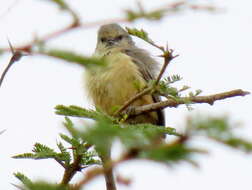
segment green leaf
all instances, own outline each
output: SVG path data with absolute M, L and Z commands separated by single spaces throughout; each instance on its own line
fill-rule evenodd
M 32 184 L 32 182 L 28 177 L 23 174 L 19 172 L 15 173 L 14 172 L 14 176 L 20 180 L 24 185 L 28 186 Z
M 81 146 L 81 142 L 77 139 L 66 136 L 68 135 L 60 134 L 60 137 L 66 142 L 70 144 L 74 147 L 77 147 Z
M 37 181 L 33 183 L 28 185 L 28 187 L 27 185 L 28 190 L 70 190 L 70 188 L 64 185 L 58 184 L 53 184 L 43 181 Z
M 179 97 L 179 92 L 177 88 L 169 86 L 165 81 L 160 81 L 159 84 L 159 89 L 158 89 L 161 94 L 165 94 L 166 96 Z
M 195 93 L 195 96 L 197 96 L 202 93 L 202 90 L 201 89 L 197 89 Z
M 158 147 L 155 147 L 155 148 L 143 151 L 139 154 L 139 158 L 145 158 L 157 161 L 163 162 L 168 164 L 180 162 L 178 161 L 190 161 L 193 153 L 197 152 L 197 153 L 201 151 L 189 148 L 184 144 L 176 144 L 174 145 L 162 145 Z
M 72 105 L 68 106 L 61 105 L 57 105 L 55 108 L 56 110 L 56 114 L 61 115 L 70 116 L 81 117 L 93 119 L 97 119 L 101 118 L 105 119 L 109 121 L 116 121 L 116 119 L 101 112 L 97 111 L 90 110 L 76 106 Z
M 32 153 L 26 153 L 22 154 L 19 154 L 11 157 L 16 159 L 23 158 L 21 159 L 26 158 L 30 159 L 34 159 L 37 157 Z
M 55 157 L 57 160 L 65 161 L 65 162 L 68 166 L 71 160 L 71 157 L 69 152 L 67 152 L 67 150 L 60 141 L 58 144 L 57 142 L 57 147 L 58 147 L 61 153 L 57 153 Z
M 54 150 L 50 148 L 45 145 L 38 143 L 37 142 L 34 146 L 34 147 L 32 151 L 36 154 L 34 154 L 36 157 L 36 159 L 43 159 L 50 158 L 54 158 L 57 154 Z
M 164 10 L 160 10 L 162 9 L 158 10 L 152 11 L 147 14 L 146 14 L 145 18 L 149 19 L 150 20 L 159 20 L 163 18 L 165 14 L 166 11 Z
M 129 9 L 125 11 L 127 20 L 131 22 L 132 22 L 138 19 L 143 18 L 147 19 L 148 20 L 159 20 L 164 17 L 164 16 L 166 12 L 166 11 L 161 9 L 148 12 L 147 12 L 140 10 L 136 11 L 132 10 L 129 10 Z
M 206 117 L 200 116 L 196 118 L 189 120 L 189 128 L 193 129 L 196 132 L 201 132 L 202 134 L 206 134 L 211 137 L 226 138 L 232 136 L 231 129 L 230 131 L 230 126 L 228 122 L 228 118 L 222 117 Z
M 126 11 L 126 16 L 127 20 L 131 22 L 136 20 L 137 19 L 141 18 L 142 16 L 142 15 L 135 11 L 131 10 L 126 10 L 125 13 Z
M 99 119 L 96 124 L 88 129 L 82 133 L 83 138 L 90 144 L 94 145 L 99 153 L 104 154 L 109 150 L 112 143 L 115 139 L 119 139 L 122 143 L 125 148 L 128 149 L 140 148 L 151 145 L 162 138 L 164 134 L 174 135 L 179 136 L 176 132 L 174 128 L 162 127 L 150 124 L 143 124 L 131 125 L 125 124 L 121 126 L 112 123 L 107 120 Z
M 144 29 L 139 30 L 135 28 L 130 28 L 126 27 L 127 32 L 131 35 L 134 36 L 135 36 L 142 39 L 143 40 L 147 42 L 153 42 L 149 37 L 147 32 L 143 30 Z
M 56 110 L 56 114 L 61 115 L 69 116 L 82 117 L 90 118 L 94 119 L 96 116 L 96 112 L 92 110 L 87 110 L 87 109 L 72 105 L 68 106 L 61 105 L 57 105 L 55 108 Z
M 96 150 L 99 154 L 100 155 L 106 155 L 110 150 L 112 143 L 117 135 L 118 133 L 118 127 L 114 125 L 114 124 L 103 118 L 101 118 L 97 120 L 96 124 L 83 132 L 82 131 L 82 136 L 83 140 L 87 141 L 88 144 L 90 144 L 94 145 Z
M 36 159 L 40 159 L 55 158 L 57 155 L 57 153 L 52 149 L 46 146 L 39 143 L 36 143 L 34 146 L 33 151 L 32 149 L 33 153 L 28 153 L 20 154 L 12 157 L 15 158 L 21 158 Z
M 84 167 L 87 166 L 93 165 L 96 164 L 100 165 L 101 163 L 101 161 L 97 159 L 97 155 L 98 156 L 96 152 L 92 151 L 93 152 L 89 151 L 87 151 L 83 153 L 82 156 L 81 163 Z
M 19 179 L 23 184 L 24 185 L 26 190 L 69 190 L 69 187 L 63 185 L 55 184 L 49 184 L 51 183 L 41 181 L 33 182 L 27 177 L 23 174 L 19 172 L 15 173 L 14 172 L 15 177 Z
M 252 142 L 247 141 L 247 140 L 235 137 L 232 137 L 230 138 L 223 142 L 226 142 L 224 143 L 234 148 L 236 148 L 242 150 L 246 152 L 252 152 Z
M 65 117 L 65 120 L 64 125 L 70 133 L 71 134 L 73 138 L 78 139 L 79 137 L 78 131 L 74 128 L 74 125 L 72 121 L 67 117 Z
M 80 55 L 79 55 L 74 52 L 63 50 L 55 49 L 51 49 L 53 50 L 45 50 L 41 52 L 40 53 L 60 59 L 61 59 L 68 62 L 73 62 L 79 64 L 83 66 L 89 67 L 95 65 L 103 66 L 106 64 L 104 59 L 100 58 L 100 59 L 93 57 L 87 57 Z
M 123 144 L 127 149 L 136 149 L 142 148 L 147 146 L 151 146 L 162 138 L 164 134 L 175 135 L 177 136 L 176 130 L 173 128 L 158 126 L 150 124 L 138 124 L 134 125 L 124 125 L 122 128 L 118 129 L 118 135 L 117 135 Z
M 183 79 L 180 75 L 173 75 L 169 76 L 163 79 L 166 84 L 168 85 L 174 83 Z

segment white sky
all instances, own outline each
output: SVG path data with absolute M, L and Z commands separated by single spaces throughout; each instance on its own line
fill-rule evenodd
M 17 171 L 22 172 L 32 179 L 49 179 L 54 182 L 58 182 L 61 178 L 63 170 L 54 161 L 46 160 L 42 161 L 20 160 L 10 159 L 12 155 L 31 151 L 33 144 L 39 142 L 55 147 L 59 132 L 65 132 L 61 124 L 63 118 L 54 114 L 54 106 L 58 104 L 68 105 L 72 104 L 87 107 L 91 107 L 83 89 L 83 71 L 81 67 L 44 57 L 35 56 L 33 57 L 24 57 L 20 62 L 16 63 L 8 74 L 0 91 L 0 130 L 7 129 L 0 137 L 1 156 L 0 161 L 0 189 L 16 189 L 9 183 L 19 183 L 12 174 Z M 179 85 L 185 84 L 191 86 L 195 89 L 202 89 L 204 94 L 215 93 L 238 88 L 251 91 L 252 37 L 252 24 L 251 1 L 238 1 L 232 0 L 226 1 L 215 1 L 226 10 L 218 14 L 211 14 L 203 12 L 193 13 L 189 11 L 180 15 L 168 17 L 159 22 L 138 21 L 132 26 L 145 29 L 156 42 L 164 44 L 168 41 L 171 48 L 175 49 L 180 56 L 169 66 L 167 74 L 180 74 L 184 79 Z M 196 169 L 187 164 L 182 164 L 173 168 L 168 168 L 156 163 L 134 161 L 121 165 L 116 171 L 124 176 L 132 178 L 133 182 L 130 188 L 119 185 L 118 189 L 143 189 L 148 190 L 157 189 L 161 190 L 166 189 L 180 190 L 187 189 L 201 190 L 224 189 L 234 190 L 239 189 L 247 190 L 251 189 L 252 164 L 252 155 L 241 153 L 211 142 L 205 141 L 200 138 L 194 141 L 195 146 L 207 147 L 211 150 L 209 155 L 196 157 L 202 168 Z M 6 14 L 2 15 L 16 0 L 0 0 L 0 47 L 7 47 L 6 36 L 10 39 L 14 46 L 33 39 L 35 33 L 39 36 L 58 29 L 70 22 L 66 14 L 60 14 L 57 8 L 46 1 L 30 0 L 17 0 L 15 6 Z M 183 129 L 183 124 L 187 116 L 196 113 L 206 113 L 214 115 L 223 114 L 229 114 L 233 122 L 242 122 L 243 126 L 239 134 L 251 139 L 252 129 L 251 111 L 252 101 L 251 95 L 244 98 L 239 97 L 218 102 L 213 106 L 203 105 L 194 105 L 195 110 L 189 113 L 184 106 L 177 109 L 166 109 L 167 125 L 173 126 L 179 130 Z M 78 11 L 84 21 L 94 21 L 99 19 L 120 17 L 122 9 L 134 7 L 134 0 L 110 0 L 102 1 L 96 0 L 88 1 L 76 0 L 71 2 L 72 7 Z M 97 27 L 86 30 L 79 30 L 68 34 L 52 41 L 48 44 L 54 47 L 68 48 L 89 56 L 95 49 Z M 99 178 L 91 183 L 86 190 L 105 189 L 102 178 Z M 0 57 L 0 71 L 2 72 L 9 60 L 10 53 Z M 145 0 L 147 7 L 160 7 L 165 0 L 150 1 Z M 138 45 L 151 51 L 153 55 L 158 55 L 157 51 L 143 42 L 137 40 Z M 83 176 L 79 174 L 74 181 Z

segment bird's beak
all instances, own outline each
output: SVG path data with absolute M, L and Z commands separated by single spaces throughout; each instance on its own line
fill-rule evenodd
M 117 44 L 117 42 L 113 39 L 109 39 L 107 42 L 107 46 L 113 46 Z

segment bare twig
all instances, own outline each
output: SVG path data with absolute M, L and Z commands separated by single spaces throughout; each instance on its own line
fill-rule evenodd
M 207 103 L 211 105 L 213 105 L 215 101 L 238 96 L 244 96 L 250 94 L 250 92 L 244 91 L 240 89 L 236 89 L 238 90 L 234 90 L 217 94 L 206 96 L 185 97 L 183 97 L 178 100 L 171 99 L 164 101 L 156 103 L 146 105 L 142 106 L 134 107 L 132 108 L 130 113 L 128 113 L 130 118 L 130 116 L 133 116 L 138 115 L 144 113 L 153 111 L 166 108 L 167 107 L 176 107 L 183 104 L 194 103 Z

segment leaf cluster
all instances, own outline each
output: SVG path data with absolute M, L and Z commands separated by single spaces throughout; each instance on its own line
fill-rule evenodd
M 64 124 L 70 135 L 60 134 L 61 139 L 72 147 L 67 149 L 61 142 L 57 143 L 59 152 L 39 143 L 35 143 L 32 153 L 26 153 L 14 156 L 14 158 L 47 159 L 54 159 L 64 167 L 65 171 L 69 171 L 76 164 L 76 160 L 79 159 L 78 166 L 71 175 L 73 175 L 78 171 L 94 164 L 100 164 L 100 158 L 110 152 L 114 142 L 119 140 L 123 148 L 123 152 L 119 161 L 123 161 L 131 159 L 142 159 L 154 161 L 173 166 L 175 164 L 182 162 L 188 162 L 196 166 L 195 156 L 207 152 L 196 147 L 192 147 L 190 142 L 196 136 L 203 136 L 233 148 L 247 152 L 252 152 L 252 142 L 237 137 L 234 132 L 234 127 L 231 126 L 228 119 L 224 117 L 200 117 L 188 119 L 186 126 L 187 131 L 183 134 L 177 133 L 175 129 L 170 127 L 157 126 L 150 124 L 138 124 L 132 125 L 123 123 L 98 111 L 88 110 L 75 106 L 65 106 L 61 105 L 56 107 L 56 113 L 63 115 L 74 116 L 94 119 L 96 123 L 92 126 L 84 126 L 82 130 L 77 129 L 72 121 L 66 116 Z M 67 183 L 53 184 L 49 184 L 46 182 L 32 182 L 22 174 L 17 173 L 16 177 L 21 180 L 28 189 L 33 189 L 32 184 L 35 187 L 45 186 L 52 189 L 56 189 Z M 174 141 L 168 142 L 161 139 L 165 135 L 171 135 L 176 137 Z M 170 84 L 181 79 L 177 76 L 166 78 L 166 82 Z M 117 160 L 115 163 L 119 163 Z

